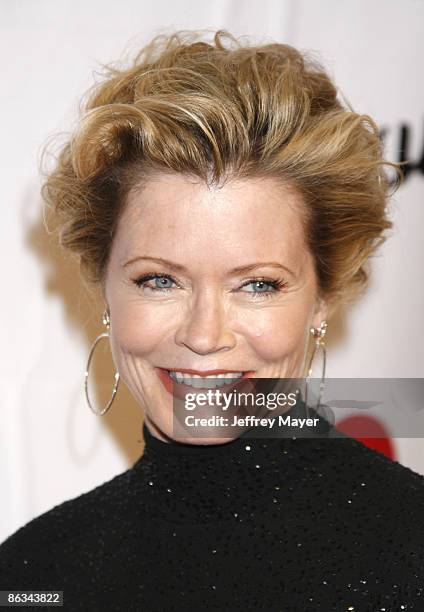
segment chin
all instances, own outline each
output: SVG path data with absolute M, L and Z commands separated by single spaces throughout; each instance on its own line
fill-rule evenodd
M 235 438 L 211 437 L 205 437 L 188 437 L 176 438 L 175 442 L 194 445 L 199 446 L 207 446 L 212 445 L 225 444 L 233 441 Z
M 201 436 L 191 435 L 187 435 L 187 430 L 182 430 L 175 432 L 171 422 L 170 424 L 168 419 L 166 419 L 166 423 L 161 423 L 160 420 L 153 420 L 146 414 L 145 419 L 145 423 L 152 435 L 167 443 L 178 443 L 202 446 L 224 444 L 232 441 L 238 436 L 230 437 L 217 436 L 215 431 L 211 430 L 210 435 L 206 436 L 205 428 L 201 430 L 202 434 Z

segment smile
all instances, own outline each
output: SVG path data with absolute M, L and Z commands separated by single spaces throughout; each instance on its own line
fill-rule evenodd
M 184 394 L 184 388 L 204 389 L 205 390 L 219 388 L 230 389 L 236 383 L 240 381 L 254 376 L 255 371 L 238 372 L 220 371 L 216 370 L 214 373 L 201 376 L 193 371 L 188 371 L 170 370 L 163 368 L 155 368 L 160 379 L 169 393 L 173 394 L 173 385 L 175 390 L 179 387 Z
M 209 375 L 210 376 L 201 376 L 197 374 L 188 374 L 177 371 L 167 371 L 171 379 L 179 384 L 184 384 L 191 387 L 196 388 L 208 389 L 219 388 L 231 382 L 238 380 L 243 377 L 243 372 L 225 373 Z

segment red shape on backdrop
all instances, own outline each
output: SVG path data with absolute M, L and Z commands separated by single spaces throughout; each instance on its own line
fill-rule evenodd
M 362 443 L 366 446 L 375 450 L 383 454 L 393 460 L 397 460 L 393 442 L 387 431 L 381 422 L 376 418 L 368 416 L 350 416 L 338 421 L 334 426 L 339 430 Z M 367 437 L 363 437 L 363 432 L 367 432 Z

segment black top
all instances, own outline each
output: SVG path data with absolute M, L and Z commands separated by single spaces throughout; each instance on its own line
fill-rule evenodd
M 136 610 L 140 612 L 194 612 L 207 611 L 336 612 L 424 611 L 424 477 L 349 437 L 333 437 L 335 429 L 320 437 L 253 438 L 251 430 L 231 442 L 207 446 L 163 442 L 151 435 L 144 424 L 145 451 L 132 468 L 88 492 L 63 503 L 29 522 L 0 545 L 0 590 L 63 590 L 65 611 Z

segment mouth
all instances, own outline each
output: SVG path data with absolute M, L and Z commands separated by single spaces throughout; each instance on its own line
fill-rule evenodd
M 163 368 L 156 368 L 158 375 L 168 392 L 172 394 L 175 391 L 177 395 L 179 390 L 184 393 L 220 389 L 227 391 L 236 387 L 240 381 L 253 377 L 256 371 L 244 371 L 232 372 L 227 370 L 221 371 L 216 370 L 202 376 L 199 374 L 195 374 L 193 370 L 183 370 L 184 376 L 174 374 L 182 372 L 176 369 L 176 371 Z

